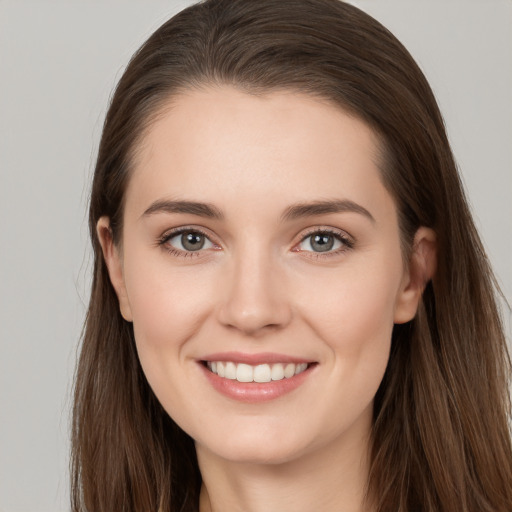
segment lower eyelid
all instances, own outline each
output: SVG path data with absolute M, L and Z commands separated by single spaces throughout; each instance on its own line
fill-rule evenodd
M 202 250 L 194 251 L 186 251 L 177 249 L 171 246 L 166 246 L 164 247 L 166 251 L 166 252 L 175 257 L 190 258 L 199 257 L 203 255 Z

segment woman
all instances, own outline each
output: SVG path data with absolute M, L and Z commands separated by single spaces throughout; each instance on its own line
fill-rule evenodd
M 93 285 L 76 382 L 73 442 L 73 510 L 257 511 L 262 510 L 385 511 L 506 511 L 512 508 L 512 451 L 509 432 L 508 355 L 496 302 L 495 282 L 470 215 L 436 102 L 425 79 L 408 53 L 386 29 L 355 7 L 333 0 L 210 0 L 183 10 L 154 33 L 133 58 L 118 85 L 105 122 L 91 194 L 90 226 L 95 255 Z

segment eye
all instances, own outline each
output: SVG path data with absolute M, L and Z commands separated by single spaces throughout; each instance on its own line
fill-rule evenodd
M 172 251 L 188 253 L 216 247 L 205 234 L 197 230 L 189 229 L 174 231 L 170 234 L 164 235 L 160 241 L 160 245 L 166 245 Z
M 337 253 L 353 247 L 353 242 L 344 235 L 337 232 L 323 230 L 319 230 L 311 233 L 304 237 L 295 250 L 318 253 Z

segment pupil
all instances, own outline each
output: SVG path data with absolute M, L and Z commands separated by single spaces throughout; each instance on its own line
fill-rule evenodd
M 313 249 L 318 252 L 325 252 L 331 250 L 334 244 L 334 239 L 332 235 L 322 234 L 318 234 L 314 236 L 311 244 Z
M 181 240 L 183 247 L 187 250 L 192 251 L 196 251 L 201 249 L 204 245 L 204 236 L 200 234 L 196 233 L 186 233 L 182 235 Z

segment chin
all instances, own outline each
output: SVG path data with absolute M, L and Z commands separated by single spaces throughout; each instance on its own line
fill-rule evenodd
M 290 432 L 282 431 L 275 433 L 263 432 L 255 433 L 254 431 L 248 432 L 236 432 L 230 431 L 229 436 L 225 436 L 221 439 L 209 439 L 207 443 L 196 443 L 199 450 L 203 448 L 221 458 L 230 462 L 244 464 L 256 464 L 277 465 L 285 463 L 298 458 L 307 451 L 309 444 L 303 440 L 290 436 Z
M 232 446 L 228 447 L 224 450 L 220 449 L 217 455 L 230 462 L 240 464 L 263 465 L 278 465 L 287 463 L 298 458 L 300 452 L 296 449 L 283 449 L 276 446 L 270 446 L 268 443 L 264 444 L 258 444 L 252 443 L 252 445 L 247 446 Z

